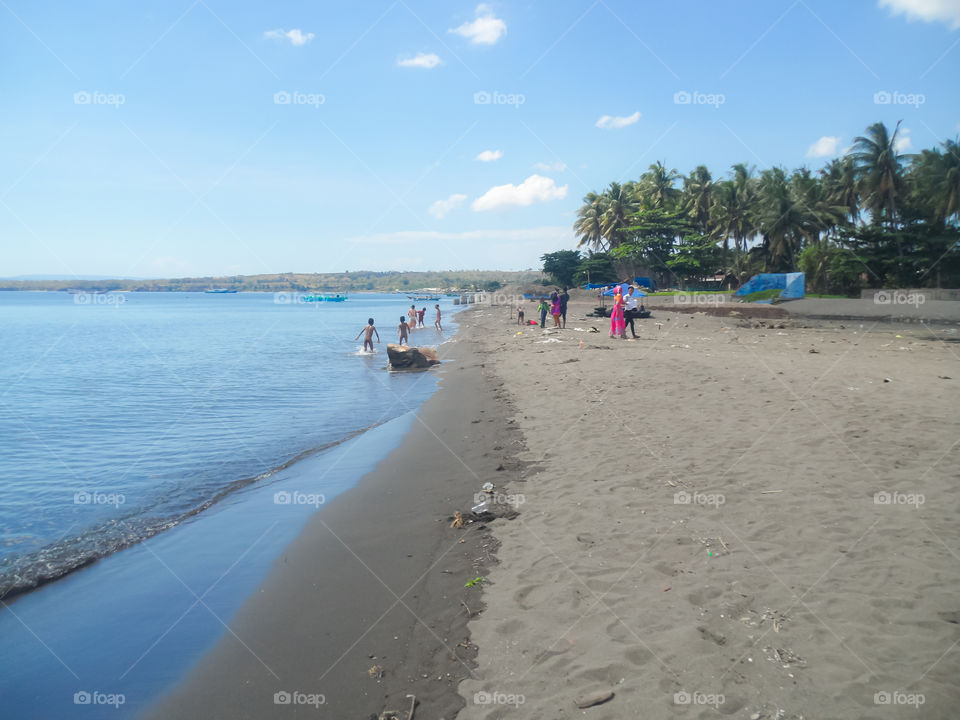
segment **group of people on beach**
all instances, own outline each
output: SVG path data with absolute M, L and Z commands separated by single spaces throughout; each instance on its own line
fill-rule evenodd
M 565 328 L 566 322 L 567 308 L 570 297 L 567 288 L 563 288 L 562 292 L 558 289 L 552 292 L 549 298 L 542 298 L 537 310 L 540 315 L 540 328 L 546 328 L 546 318 L 548 313 L 552 316 L 555 328 Z M 517 319 L 518 325 L 525 325 L 525 313 L 522 305 L 518 306 Z
M 419 312 L 413 304 L 411 306 L 406 315 L 401 316 L 397 330 L 398 334 L 398 344 L 402 345 L 405 343 L 409 344 L 409 333 L 416 329 L 425 327 L 424 318 L 427 307 L 423 307 Z M 376 335 L 377 342 L 380 343 L 380 337 L 374 323 L 374 318 L 368 318 L 368 324 L 356 336 L 355 341 L 364 335 L 364 352 L 374 352 L 372 336 Z M 442 333 L 441 314 L 440 305 L 436 304 L 435 328 Z
M 634 339 L 638 338 L 634 323 L 635 319 L 641 317 L 645 309 L 635 294 L 636 289 L 634 285 L 629 285 L 625 296 L 620 284 L 615 286 L 613 307 L 611 313 L 610 338 L 627 339 L 626 330 L 628 325 Z M 545 329 L 547 314 L 551 315 L 554 322 L 553 328 L 565 328 L 568 303 L 570 298 L 567 288 L 563 288 L 562 292 L 558 289 L 552 292 L 549 298 L 542 298 L 537 310 L 540 316 L 540 327 Z M 525 325 L 525 314 L 522 304 L 517 311 L 517 325 Z

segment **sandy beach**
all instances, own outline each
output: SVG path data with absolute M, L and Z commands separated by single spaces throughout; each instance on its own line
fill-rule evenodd
M 593 302 L 572 303 L 566 330 L 517 329 L 503 308 L 480 309 L 469 320 L 485 330 L 485 354 L 517 410 L 513 417 L 527 449 L 519 457 L 537 467 L 520 489 L 525 499 L 518 518 L 493 522 L 500 564 L 491 569 L 484 597 L 489 609 L 468 625 L 479 650 L 477 677 L 461 684 L 465 719 L 590 717 L 602 720 L 643 717 L 844 718 L 955 717 L 958 699 L 960 548 L 957 529 L 958 357 L 956 327 L 815 321 L 793 318 L 712 317 L 702 313 L 659 312 L 638 323 L 638 341 L 608 338 L 609 321 L 585 316 Z M 595 692 L 615 695 L 602 705 L 580 710 L 574 700 Z
M 463 314 L 457 339 L 442 346 L 441 389 L 421 408 L 408 439 L 368 477 L 319 512 L 232 621 L 227 636 L 148 717 L 318 717 L 367 719 L 389 708 L 405 715 L 415 694 L 417 718 L 594 718 L 608 720 L 642 717 L 843 718 L 953 717 L 957 699 L 960 560 L 957 527 L 957 328 L 761 317 L 662 312 L 637 323 L 638 340 L 609 339 L 607 320 L 585 316 L 595 303 L 587 298 L 572 302 L 566 330 L 518 328 L 508 306 L 477 306 Z M 493 482 L 495 520 L 471 521 L 470 507 L 483 482 Z M 577 699 L 612 694 L 603 704 L 579 709 Z M 275 701 L 275 693 L 302 694 L 287 707 Z M 449 527 L 455 509 L 468 519 L 463 529 Z

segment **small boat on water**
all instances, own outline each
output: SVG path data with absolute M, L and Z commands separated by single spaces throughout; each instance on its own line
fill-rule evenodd
M 239 292 L 235 289 L 214 288 L 203 291 L 206 293 L 209 294 L 230 294 Z
M 338 294 L 334 296 L 316 295 L 307 295 L 303 297 L 303 302 L 342 302 L 348 300 L 347 296 L 343 296 Z
M 439 301 L 441 297 L 435 296 L 419 296 L 407 295 L 408 298 L 414 301 Z

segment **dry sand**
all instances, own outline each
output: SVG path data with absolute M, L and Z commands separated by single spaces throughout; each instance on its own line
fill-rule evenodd
M 756 320 L 663 312 L 639 322 L 637 342 L 608 338 L 609 320 L 584 317 L 592 302 L 573 302 L 566 331 L 525 328 L 520 335 L 508 307 L 477 308 L 466 322 L 486 335 L 478 350 L 512 402 L 517 459 L 535 465 L 524 483 L 518 473 L 502 473 L 512 492 L 524 495 L 518 518 L 492 522 L 500 564 L 490 569 L 483 587 L 487 610 L 469 623 L 480 666 L 459 687 L 466 701 L 461 720 L 591 718 L 598 720 L 637 718 L 954 718 L 960 716 L 960 541 L 956 519 L 958 500 L 960 337 L 956 328 L 851 322 L 804 327 L 802 318 Z M 614 691 L 613 700 L 584 710 L 575 707 L 575 697 L 594 691 Z

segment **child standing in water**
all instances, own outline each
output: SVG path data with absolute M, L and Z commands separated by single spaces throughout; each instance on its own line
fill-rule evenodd
M 400 323 L 398 327 L 399 340 L 399 344 L 403 345 L 406 340 L 409 345 L 408 336 L 408 326 L 405 316 L 400 316 Z
M 374 352 L 372 337 L 375 333 L 377 338 L 377 342 L 380 343 L 379 335 L 374 325 L 374 318 L 368 318 L 368 325 L 364 327 L 355 339 L 359 339 L 360 335 L 365 335 L 364 340 L 364 351 L 367 351 L 369 345 L 369 352 Z
M 442 331 L 443 329 L 441 323 L 441 312 L 439 304 L 436 304 L 435 307 L 436 311 L 435 326 L 438 331 Z

